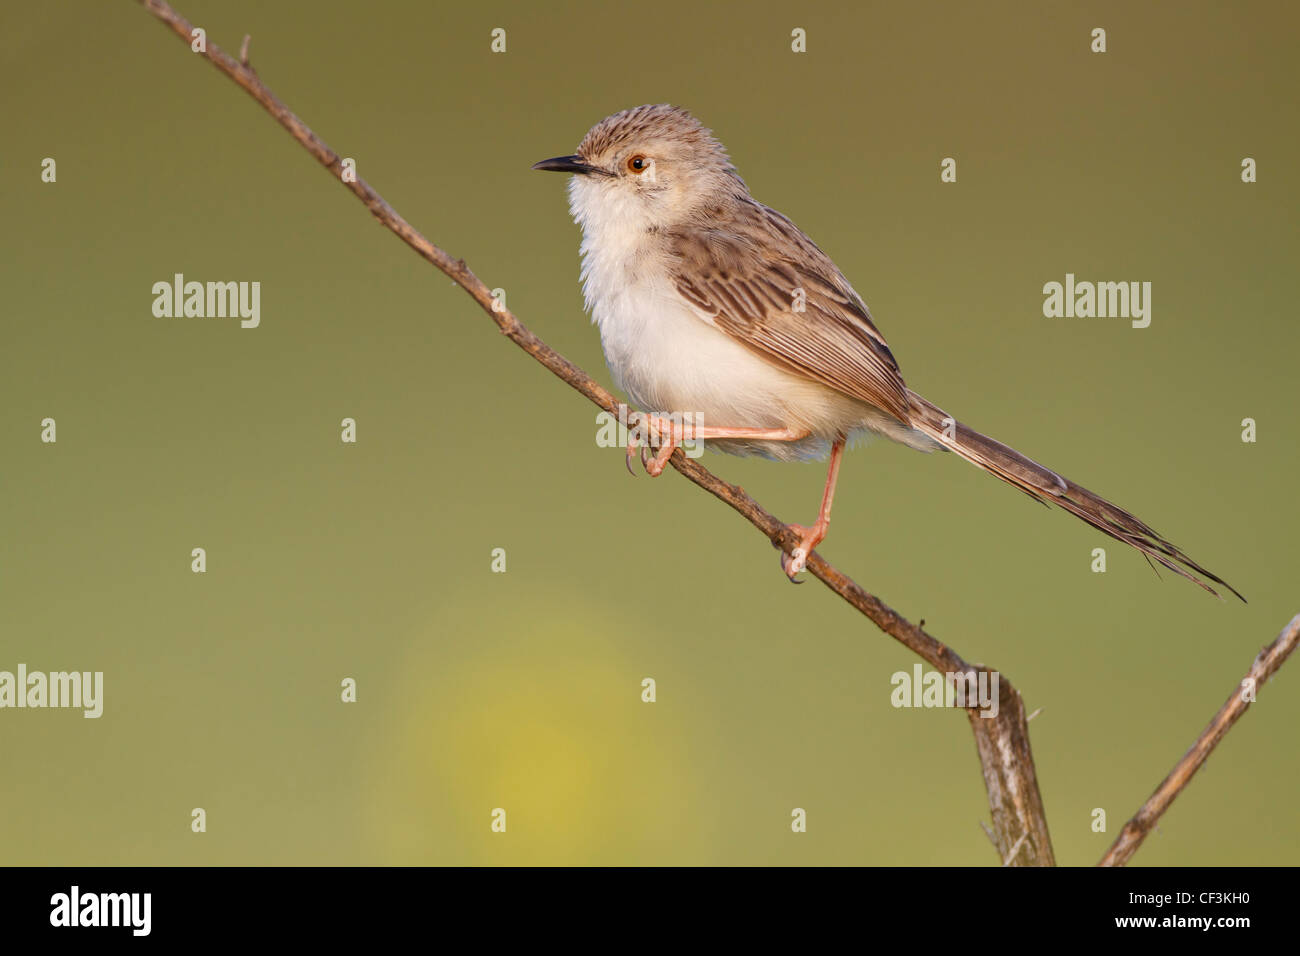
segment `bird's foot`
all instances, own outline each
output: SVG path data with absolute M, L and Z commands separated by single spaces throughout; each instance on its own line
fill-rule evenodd
M 825 538 L 827 531 L 827 524 L 820 521 L 811 528 L 796 524 L 789 525 L 790 529 L 798 533 L 800 537 L 799 544 L 788 553 L 783 551 L 780 558 L 782 569 L 792 583 L 802 583 L 796 576 L 806 569 L 808 559 L 817 545 Z
M 660 416 L 642 414 L 637 423 L 628 433 L 626 461 L 629 472 L 634 475 L 633 458 L 639 452 L 643 467 L 650 476 L 657 477 L 662 473 L 673 453 L 686 437 L 684 427 Z M 658 449 L 650 455 L 651 444 Z

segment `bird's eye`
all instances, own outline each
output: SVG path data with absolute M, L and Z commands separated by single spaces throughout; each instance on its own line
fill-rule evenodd
M 627 168 L 634 173 L 639 173 L 643 171 L 648 167 L 650 160 L 641 154 L 637 154 L 628 159 Z

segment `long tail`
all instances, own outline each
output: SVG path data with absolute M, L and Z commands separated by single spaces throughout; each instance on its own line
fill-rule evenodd
M 1213 594 L 1220 596 L 1203 578 L 1225 587 L 1245 603 L 1245 598 L 1228 583 L 1195 562 L 1133 515 L 1022 455 L 1013 449 L 958 422 L 941 409 L 909 389 L 912 426 L 978 467 L 1013 485 L 1037 500 L 1058 505 L 1109 536 L 1132 546 L 1148 557 Z

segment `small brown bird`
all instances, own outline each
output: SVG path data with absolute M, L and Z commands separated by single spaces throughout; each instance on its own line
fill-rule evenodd
M 1242 596 L 1131 514 L 948 415 L 945 411 L 906 387 L 899 366 L 863 301 L 831 260 L 788 218 L 753 199 L 721 144 L 687 111 L 667 105 L 647 105 L 612 115 L 589 130 L 575 154 L 540 161 L 532 168 L 572 173 L 569 206 L 581 229 L 584 294 L 600 332 L 604 354 L 617 384 L 646 412 L 658 451 L 645 467 L 653 476 L 661 473 L 675 448 L 691 438 L 728 453 L 792 460 L 830 455 L 829 471 L 819 515 L 812 527 L 795 526 L 802 540 L 781 562 L 792 581 L 827 532 L 837 475 L 846 440 L 864 432 L 876 433 L 921 450 L 948 449 L 1040 501 L 1054 503 L 1216 595 L 1208 579 Z

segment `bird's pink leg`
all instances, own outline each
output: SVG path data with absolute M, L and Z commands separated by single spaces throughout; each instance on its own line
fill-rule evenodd
M 785 441 L 797 441 L 809 437 L 811 433 L 807 430 L 728 427 L 683 426 L 661 416 L 644 415 L 641 422 L 648 426 L 658 440 L 659 450 L 650 460 L 646 461 L 646 449 L 636 431 L 628 434 L 627 463 L 633 474 L 632 461 L 639 446 L 643 464 L 651 477 L 660 475 L 674 452 L 685 439 L 743 439 Z M 797 575 L 805 569 L 807 561 L 813 550 L 827 535 L 833 498 L 846 439 L 841 435 L 832 445 L 828 473 L 819 516 L 811 528 L 796 524 L 788 526 L 800 534 L 800 543 L 788 554 L 782 552 L 781 567 L 791 581 L 797 583 Z
M 828 473 L 822 503 L 818 518 L 811 528 L 791 523 L 790 528 L 800 533 L 800 542 L 788 555 L 783 552 L 781 559 L 782 568 L 791 581 L 795 581 L 796 575 L 806 569 L 806 563 L 814 548 L 825 538 L 828 531 L 832 503 L 840 465 L 845 445 L 845 437 L 839 437 L 832 446 Z
M 703 440 L 724 438 L 787 441 L 797 441 L 811 436 L 808 430 L 731 427 L 712 427 L 678 424 L 660 416 L 645 415 L 643 419 L 653 431 L 659 442 L 659 451 L 648 461 L 643 460 L 647 472 L 654 478 L 662 473 L 674 451 L 687 439 Z M 638 443 L 634 434 L 629 434 L 627 456 L 628 467 L 631 471 L 632 457 Z

